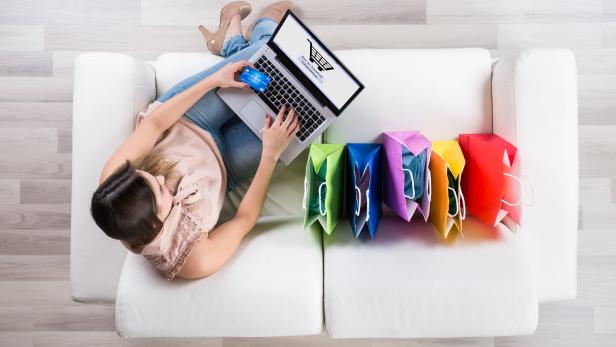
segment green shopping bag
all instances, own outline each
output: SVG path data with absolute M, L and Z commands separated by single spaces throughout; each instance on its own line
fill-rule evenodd
M 342 214 L 344 174 L 344 145 L 338 144 L 312 144 L 310 148 L 306 169 L 304 184 L 304 194 L 303 207 L 305 211 L 304 228 L 307 228 L 318 220 L 327 234 L 331 234 L 339 220 Z

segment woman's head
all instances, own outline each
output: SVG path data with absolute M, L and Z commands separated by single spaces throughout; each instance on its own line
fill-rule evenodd
M 172 196 L 168 188 L 164 185 L 165 177 L 170 177 L 174 164 L 161 164 L 160 157 L 156 156 L 147 157 L 137 162 L 137 167 L 151 170 L 150 172 L 137 169 L 129 160 L 119 168 L 100 185 L 93 195 L 91 203 L 91 213 L 96 223 L 109 237 L 123 241 L 131 248 L 138 249 L 154 240 L 158 234 L 172 206 Z

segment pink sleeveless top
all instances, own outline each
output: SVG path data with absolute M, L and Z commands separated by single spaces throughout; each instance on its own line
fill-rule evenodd
M 216 225 L 225 197 L 227 176 L 223 160 L 213 138 L 210 134 L 183 117 L 178 121 L 159 138 L 153 150 L 159 152 L 166 160 L 177 161 L 175 177 L 165 182 L 165 186 L 174 194 L 172 209 L 164 222 L 162 229 L 154 241 L 139 250 L 130 250 L 135 253 L 141 254 L 167 279 L 173 279 L 184 264 L 194 245 Z M 162 103 L 155 101 L 136 116 L 135 126 Z

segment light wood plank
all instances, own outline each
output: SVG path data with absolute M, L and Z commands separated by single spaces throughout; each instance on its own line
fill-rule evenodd
M 20 181 L 16 179 L 0 179 L 0 204 L 19 204 L 20 200 Z
M 32 307 L 25 306 L 23 307 L 0 307 L 0 332 L 11 331 L 32 331 L 34 328 L 34 313 Z M 1 344 L 3 346 L 11 346 L 13 345 Z M 2 338 L 0 336 L 0 342 L 2 342 Z
M 616 152 L 616 133 L 616 126 L 610 125 L 586 125 L 582 126 L 579 126 L 579 138 L 580 150 L 584 153 L 609 153 Z
M 578 75 L 578 93 L 580 101 L 593 100 L 599 100 L 606 101 L 613 100 L 616 96 L 616 74 L 613 75 L 609 74 L 603 74 L 599 75 Z
M 486 337 L 484 338 L 453 338 L 431 339 L 372 339 L 371 347 L 439 347 L 454 346 L 477 347 L 494 347 L 494 337 Z M 334 340 L 332 345 L 337 346 L 338 340 Z M 349 346 L 354 346 L 353 344 L 349 344 Z
M 42 281 L 0 281 L 0 306 L 22 307 L 35 306 L 52 306 L 56 305 L 65 306 L 74 306 L 83 305 L 72 300 L 70 296 L 70 283 L 68 280 L 58 281 L 40 280 Z
M 616 257 L 612 256 L 580 256 L 578 258 L 578 295 L 575 303 L 579 305 L 603 306 L 613 304 L 616 299 Z
M 606 21 L 616 21 L 616 3 L 612 0 L 603 0 L 603 20 Z
M 616 125 L 616 103 L 616 99 L 609 99 L 595 100 L 581 99 L 578 103 L 579 108 L 578 119 L 580 125 Z
M 113 304 L 86 304 L 88 305 L 68 306 L 50 306 L 38 307 L 34 310 L 36 315 L 33 323 L 35 331 L 115 331 L 114 313 L 115 307 Z
M 535 23 L 558 22 L 596 22 L 601 21 L 602 13 L 602 0 L 588 0 L 584 1 L 574 0 L 554 0 L 550 1 L 522 0 L 511 1 L 507 0 L 467 0 L 463 1 L 455 0 L 427 0 L 427 23 Z
M 44 50 L 44 28 L 40 25 L 12 25 L 2 24 L 0 27 L 0 45 L 3 51 L 40 51 Z
M 7 332 L 0 332 L 0 346 L 23 347 L 33 347 L 33 337 L 31 333 Z
M 70 204 L 22 204 L 17 206 L 13 205 L 0 205 L 0 229 L 4 228 L 9 229 L 31 229 L 35 228 L 48 229 L 65 229 L 70 228 Z
M 7 153 L 19 153 L 22 155 L 33 152 L 41 153 L 50 152 L 56 152 L 58 141 L 57 134 L 57 130 L 52 128 L 0 128 L 0 152 Z
M 84 346 L 93 347 L 166 347 L 172 346 L 177 347 L 222 347 L 222 338 L 144 338 L 124 339 L 120 337 L 114 332 L 87 332 L 41 332 L 33 333 L 34 346 L 49 347 L 80 347 Z
M 80 0 L 36 0 L 32 1 L 12 0 L 3 0 L 0 4 L 0 23 L 15 24 L 79 24 L 85 26 L 95 23 L 113 25 L 131 23 L 136 23 L 139 19 L 139 0 L 89 0 L 85 2 Z
M 383 0 L 379 1 L 361 0 L 340 0 L 336 1 L 320 0 L 295 0 L 297 7 L 296 12 L 309 24 L 362 24 L 403 23 L 407 24 L 418 23 L 425 23 L 426 9 L 426 0 Z M 220 9 L 228 2 L 224 0 L 203 1 L 195 0 L 171 1 L 161 0 L 141 0 L 141 25 L 189 25 L 196 26 L 202 24 L 215 29 L 218 25 Z M 253 6 L 253 13 L 245 19 L 245 23 L 252 23 L 261 14 L 261 9 L 270 4 L 271 1 L 262 0 L 250 1 Z
M 365 48 L 415 48 L 460 47 L 496 47 L 496 27 L 492 25 L 384 25 L 374 26 L 352 25 L 320 25 L 314 26 L 314 30 L 332 49 Z M 383 40 L 382 37 L 388 37 L 388 40 Z
M 5 255 L 69 255 L 70 230 L 47 230 L 43 229 L 29 230 L 28 229 L 14 230 L 2 228 L 0 231 L 0 254 Z
M 6 281 L 20 281 L 43 280 L 65 280 L 69 278 L 69 257 L 66 255 L 0 255 L 0 279 Z
M 575 52 L 577 66 L 579 74 L 616 74 L 616 49 L 608 49 L 603 48 L 599 49 L 576 49 Z
M 0 102 L 5 101 L 72 101 L 72 78 L 38 77 L 0 77 Z
M 14 178 L 27 179 L 49 178 L 62 179 L 71 177 L 71 155 L 66 153 L 58 154 L 29 154 L 26 156 L 18 156 L 5 153 L 0 153 L 0 178 Z
M 55 25 L 47 27 L 45 39 L 46 50 L 93 50 L 118 51 L 130 51 L 138 47 L 142 50 L 153 51 L 157 50 L 174 51 L 206 51 L 207 49 L 202 37 L 196 26 L 118 26 L 96 25 L 86 26 Z
M 616 256 L 616 240 L 614 237 L 614 230 L 602 225 L 600 229 L 588 229 L 580 230 L 578 238 L 578 251 L 580 256 Z
M 21 181 L 21 202 L 25 204 L 47 203 L 48 204 L 70 204 L 71 200 L 71 179 L 44 179 L 40 180 L 32 179 L 28 179 Z
M 611 201 L 612 182 L 610 178 L 601 177 L 597 178 L 592 178 L 584 177 L 579 179 L 580 191 L 579 199 L 582 206 L 588 206 L 588 208 L 598 205 L 609 204 Z
M 600 334 L 616 334 L 616 306 L 603 306 L 601 307 L 596 307 L 594 310 L 594 332 Z
M 594 346 L 612 346 L 616 344 L 616 335 L 594 334 L 556 334 L 545 335 L 535 334 L 537 335 L 525 336 L 503 337 L 497 337 L 495 340 L 495 347 L 552 347 L 550 346 L 567 347 Z
M 540 318 L 536 334 L 547 334 L 552 335 L 569 334 L 573 333 L 578 334 L 591 334 L 593 330 L 593 306 L 580 304 L 573 301 L 567 302 L 541 304 L 540 309 Z
M 60 153 L 71 153 L 72 151 L 72 128 L 58 128 L 57 131 L 58 135 L 58 139 L 57 152 Z
M 603 46 L 607 48 L 616 48 L 616 21 L 612 22 L 603 23 Z
M 0 76 L 50 76 L 52 72 L 52 65 L 51 54 L 48 52 L 29 52 L 0 52 Z
M 30 128 L 34 127 L 47 128 L 57 127 L 64 128 L 70 128 L 72 124 L 72 102 L 0 102 L 0 127 L 5 128 Z
M 564 24 L 498 24 L 498 48 L 525 48 L 547 46 L 556 46 L 568 48 L 600 48 L 602 45 L 602 29 L 601 24 L 595 23 L 568 23 Z

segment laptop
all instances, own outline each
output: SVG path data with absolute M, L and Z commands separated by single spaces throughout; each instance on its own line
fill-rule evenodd
M 216 92 L 221 98 L 250 128 L 262 140 L 266 112 L 275 118 L 283 104 L 293 108 L 299 116 L 300 128 L 293 141 L 281 155 L 279 160 L 288 165 L 332 123 L 364 88 L 362 84 L 290 9 L 285 14 L 269 41 L 249 59 L 256 69 L 268 75 L 272 80 L 262 94 L 251 88 L 230 88 L 220 89 Z

